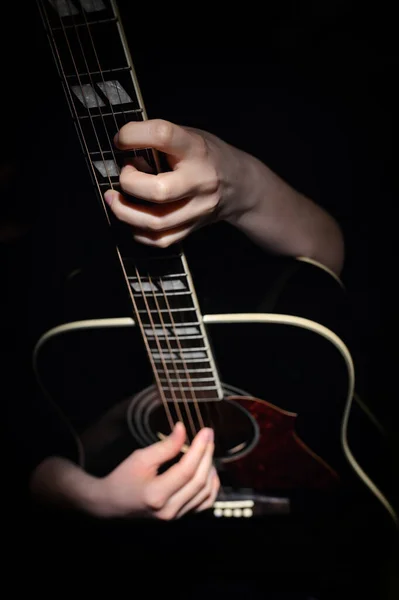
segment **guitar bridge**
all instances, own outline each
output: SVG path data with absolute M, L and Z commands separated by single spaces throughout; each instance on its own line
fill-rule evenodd
M 258 494 L 249 489 L 231 490 L 225 487 L 213 506 L 213 515 L 218 518 L 250 518 L 254 516 L 277 515 L 286 515 L 291 513 L 290 499 L 286 497 L 276 496 L 270 496 Z

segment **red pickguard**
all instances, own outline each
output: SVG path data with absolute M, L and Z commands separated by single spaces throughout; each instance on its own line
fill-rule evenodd
M 338 485 L 338 476 L 323 460 L 316 455 L 296 436 L 294 425 L 297 417 L 261 400 L 238 396 L 229 398 L 240 405 L 251 414 L 258 424 L 260 435 L 257 445 L 246 455 L 234 461 L 227 463 L 226 470 L 232 473 L 242 487 L 248 487 L 258 491 L 274 489 L 287 489 L 300 488 L 325 489 Z

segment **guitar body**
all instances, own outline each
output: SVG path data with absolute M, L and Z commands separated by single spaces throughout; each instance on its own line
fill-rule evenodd
M 345 293 L 339 281 L 320 266 L 301 260 L 281 259 L 272 272 L 271 280 L 258 281 L 253 294 L 229 294 L 230 273 L 218 279 L 226 294 L 222 299 L 216 288 L 203 307 L 218 310 L 221 301 L 237 312 L 204 314 L 203 319 L 223 385 L 224 399 L 218 402 L 205 402 L 189 403 L 189 411 L 195 426 L 199 428 L 199 413 L 204 425 L 213 425 L 216 445 L 215 459 L 224 489 L 214 508 L 215 516 L 249 516 L 253 514 L 281 514 L 335 510 L 344 502 L 367 502 L 384 516 L 394 516 L 392 508 L 375 480 L 384 488 L 381 470 L 375 463 L 376 449 L 383 445 L 383 436 L 358 403 L 354 402 L 354 367 L 342 328 L 346 304 Z M 156 388 L 138 327 L 130 316 L 94 319 L 81 318 L 47 332 L 37 344 L 35 355 L 36 370 L 42 386 L 59 407 L 75 432 L 82 462 L 87 470 L 98 475 L 105 475 L 136 449 L 162 439 L 170 430 L 163 405 Z M 79 274 L 71 285 L 77 308 L 75 316 L 85 317 L 82 298 L 90 304 L 90 277 Z M 169 406 L 174 420 L 187 411 L 187 403 Z M 253 278 L 246 268 L 241 277 Z M 372 458 L 367 454 L 371 444 L 374 450 Z M 113 296 L 111 284 L 108 298 Z

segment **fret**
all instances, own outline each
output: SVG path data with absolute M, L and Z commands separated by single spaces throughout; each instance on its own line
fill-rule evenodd
M 105 190 L 110 189 L 110 185 L 109 181 L 105 182 L 98 182 L 98 185 Z M 118 179 L 118 178 L 114 181 L 113 177 L 111 177 L 111 182 L 113 185 L 113 189 L 118 189 L 115 184 Z M 97 181 L 96 184 L 94 185 L 97 185 Z
M 143 109 L 139 108 L 137 109 L 130 109 L 121 111 L 105 112 L 89 115 L 86 114 L 78 116 L 78 120 L 80 121 L 92 118 L 96 120 L 108 117 L 114 117 L 123 116 L 131 114 L 143 114 Z
M 148 342 L 154 342 L 157 340 L 160 342 L 167 342 L 193 340 L 204 340 L 203 335 L 186 335 L 182 334 L 178 336 L 174 337 L 175 336 L 170 336 L 168 332 L 162 332 L 155 334 L 149 334 L 145 332 L 148 338 Z M 152 339 L 148 335 L 156 335 L 156 338 Z
M 184 338 L 177 342 L 167 343 L 166 340 L 155 339 L 151 340 L 147 340 L 149 348 L 152 352 L 157 354 L 161 353 L 174 354 L 183 354 L 183 359 L 186 355 L 185 352 L 197 352 L 197 356 L 200 356 L 200 351 L 202 357 L 206 357 L 207 349 L 203 344 L 204 340 L 202 339 L 200 344 L 194 347 L 190 341 L 185 342 Z
M 138 293 L 133 295 L 134 301 L 138 310 L 145 310 L 146 313 L 152 315 L 159 315 L 159 310 L 165 312 L 161 312 L 161 317 L 164 314 L 168 314 L 174 308 L 185 310 L 190 308 L 195 310 L 192 294 L 182 293 L 178 295 L 170 294 L 160 294 L 156 296 L 156 302 L 155 298 L 148 294 L 143 295 Z M 194 317 L 198 320 L 198 316 Z
M 114 134 L 128 121 L 142 121 L 147 118 L 138 85 L 114 2 L 107 0 L 37 0 L 72 115 L 95 188 L 103 207 L 102 193 L 111 186 L 120 191 L 119 175 L 125 156 L 145 156 L 156 171 L 158 164 L 151 148 L 123 153 L 113 146 Z M 172 254 L 178 245 L 166 250 L 144 248 L 135 243 L 130 231 L 116 225 L 117 243 L 123 268 L 128 280 L 135 317 L 139 321 L 149 357 L 152 361 L 154 373 L 162 375 L 162 391 L 181 393 L 194 389 L 210 400 L 219 398 L 222 394 L 220 384 L 188 269 L 182 252 Z M 165 384 L 165 374 L 173 387 L 169 390 Z M 125 254 L 135 259 L 124 258 Z
M 222 399 L 213 393 L 201 392 L 200 396 L 193 395 L 195 396 L 193 398 L 191 394 L 184 395 L 184 397 L 179 397 L 171 398 L 173 397 L 168 397 L 164 394 L 166 402 L 171 404 L 177 402 L 181 403 L 208 402 L 214 402 L 219 401 Z
M 187 344 L 191 344 L 194 350 L 205 344 L 205 337 L 201 334 L 194 336 L 190 335 L 186 335 L 182 333 L 176 336 L 172 334 L 179 332 L 173 332 L 173 326 L 169 326 L 165 326 L 165 330 L 161 333 L 147 335 L 149 334 L 145 332 L 148 343 L 150 344 L 158 342 L 164 344 L 170 343 L 171 347 L 176 342 L 185 342 L 185 348 L 188 348 Z
M 207 358 L 197 358 L 183 359 L 185 360 L 179 359 L 173 359 L 173 361 L 169 358 L 159 359 L 161 358 L 153 358 L 154 362 L 157 363 L 161 364 L 165 363 L 165 364 L 167 368 L 171 367 L 173 370 L 173 365 L 174 363 L 179 364 L 185 364 L 189 369 L 188 365 L 191 364 L 203 363 L 205 364 L 210 362 L 211 361 Z
M 76 72 L 69 74 L 65 74 L 66 78 L 74 80 L 75 79 L 85 80 L 91 77 L 95 78 L 97 80 L 99 76 L 101 82 L 103 77 L 106 79 L 108 75 L 115 75 L 119 73 L 130 72 L 132 67 L 126 66 L 122 66 L 124 67 L 115 68 L 107 70 L 101 69 L 101 71 L 99 70 Z
M 186 383 L 192 383 L 201 382 L 214 381 L 214 377 L 200 377 L 193 379 L 182 378 L 176 379 L 178 378 L 169 377 L 168 379 L 164 378 L 159 378 L 159 380 L 161 384 L 166 383 L 174 383 L 179 382 L 183 384 Z M 182 371 L 185 373 L 190 375 L 191 374 L 186 371 Z M 177 371 L 173 371 L 174 374 Z
M 147 338 L 149 340 L 156 337 L 151 332 L 154 328 L 157 332 L 158 337 L 160 330 L 166 329 L 169 335 L 172 337 L 179 337 L 181 340 L 192 333 L 185 334 L 183 329 L 187 328 L 187 324 L 192 316 L 192 327 L 198 328 L 198 335 L 204 336 L 202 329 L 202 324 L 197 321 L 198 317 L 194 308 L 190 311 L 180 313 L 178 308 L 177 310 L 171 308 L 170 311 L 166 310 L 162 314 L 142 312 L 137 316 L 140 320 Z M 161 336 L 165 339 L 164 333 L 162 332 Z M 183 315 L 184 320 L 180 321 Z
M 164 293 L 160 292 L 147 292 L 143 289 L 143 293 L 138 292 L 134 292 L 133 295 L 136 297 L 142 298 L 144 293 L 144 295 L 148 293 L 148 298 L 156 297 L 160 297 L 162 298 L 166 296 L 167 297 L 172 296 L 170 297 L 181 296 L 191 296 L 193 292 L 189 291 L 185 291 L 167 292 Z
M 64 71 L 69 74 L 74 74 L 82 72 L 89 72 L 99 70 L 98 62 L 101 66 L 101 71 L 110 71 L 114 69 L 129 66 L 120 41 L 116 19 L 113 23 L 96 23 L 96 27 L 77 27 L 71 18 L 71 27 L 66 27 L 67 23 L 59 23 L 56 30 L 53 26 L 51 31 L 54 41 L 62 60 Z M 103 40 L 107 40 L 106 45 Z
M 147 310 L 141 309 L 137 311 L 138 313 L 143 314 L 148 314 L 149 313 L 157 315 L 160 311 L 160 313 L 165 313 L 167 314 L 171 312 L 173 313 L 186 312 L 196 312 L 196 308 L 194 307 L 190 307 L 192 308 L 173 308 L 169 309 L 151 310 Z
M 179 321 L 174 324 L 173 322 L 167 323 L 165 321 L 165 327 L 168 328 L 172 329 L 175 324 L 175 329 L 184 328 L 189 328 L 193 327 L 198 326 L 201 324 L 199 321 L 181 322 Z M 152 329 L 146 327 L 146 331 L 144 332 L 148 335 L 152 335 L 149 333 Z M 162 323 L 159 323 L 160 327 L 162 327 Z
M 102 149 L 98 151 L 89 151 L 89 155 L 98 160 L 102 155 L 110 155 L 111 157 L 115 156 L 115 158 L 117 158 L 126 157 L 126 153 L 121 152 L 123 151 L 119 151 L 116 149 L 112 148 L 112 150 L 108 149 Z M 109 157 L 107 157 L 108 159 L 109 161 Z M 112 141 L 112 136 L 111 139 Z
M 170 360 L 172 362 L 180 357 L 187 362 L 196 359 L 202 360 L 207 359 L 207 349 L 203 347 L 193 348 L 180 348 L 160 347 L 155 348 L 150 348 L 152 355 L 155 359 L 166 360 Z
M 103 21 L 116 18 L 111 8 L 109 1 L 105 0 L 49 0 L 41 3 L 49 7 L 46 9 L 51 27 L 59 26 L 61 18 L 64 25 L 71 24 L 80 24 L 84 25 L 88 21 L 91 25 L 98 21 Z
M 62 26 L 52 26 L 50 30 L 55 31 L 66 29 L 69 29 L 79 27 L 87 27 L 87 25 L 91 26 L 96 25 L 102 25 L 108 23 L 112 23 L 114 24 L 118 22 L 115 16 L 110 18 L 95 20 L 87 20 L 87 22 L 81 22 L 70 24 L 65 24 Z
M 215 390 L 218 388 L 214 385 L 212 386 L 205 386 L 179 387 L 169 387 L 171 386 L 165 387 L 161 386 L 162 391 L 179 391 L 177 392 L 184 391 L 192 391 L 190 390 L 198 391 L 202 391 Z
M 190 376 L 190 378 L 194 378 L 196 381 L 196 374 L 200 373 L 213 372 L 212 368 L 202 368 L 198 369 L 196 368 L 195 370 L 183 369 L 173 369 L 173 374 L 177 374 L 182 373 Z
M 171 273 L 162 275 L 162 279 L 167 278 L 186 277 L 187 277 L 187 274 L 183 272 L 179 272 L 177 273 Z M 133 279 L 135 282 L 138 281 L 138 277 L 136 276 L 129 276 L 128 279 L 130 283 Z M 150 279 L 147 277 L 140 276 L 141 281 L 146 280 Z

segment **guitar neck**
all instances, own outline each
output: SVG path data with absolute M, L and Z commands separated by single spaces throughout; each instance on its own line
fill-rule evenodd
M 65 95 L 82 144 L 82 149 L 88 164 L 95 188 L 100 195 L 109 187 L 119 189 L 119 173 L 127 153 L 117 150 L 113 144 L 113 138 L 118 130 L 127 122 L 145 120 L 147 116 L 116 5 L 114 1 L 100 0 L 37 0 L 42 19 L 46 29 L 53 54 L 64 89 Z M 142 152 L 152 164 L 157 160 L 151 149 Z M 132 155 L 137 156 L 140 151 L 133 151 Z
M 74 121 L 94 188 L 116 240 L 116 248 L 136 319 L 139 325 L 158 386 L 164 395 L 179 399 L 185 396 L 186 384 L 195 394 L 195 400 L 219 400 L 222 396 L 222 389 L 204 328 L 190 273 L 183 253 L 179 247 L 160 250 L 145 249 L 134 243 L 131 229 L 116 220 L 104 202 L 103 193 L 108 189 L 120 189 L 119 176 L 123 163 L 128 156 L 143 156 L 155 171 L 160 170 L 157 155 L 151 148 L 128 153 L 118 151 L 112 143 L 117 131 L 128 122 L 146 120 L 147 116 L 117 7 L 114 0 L 37 0 L 38 5 L 72 117 Z M 174 390 L 174 382 L 178 380 L 180 385 Z

